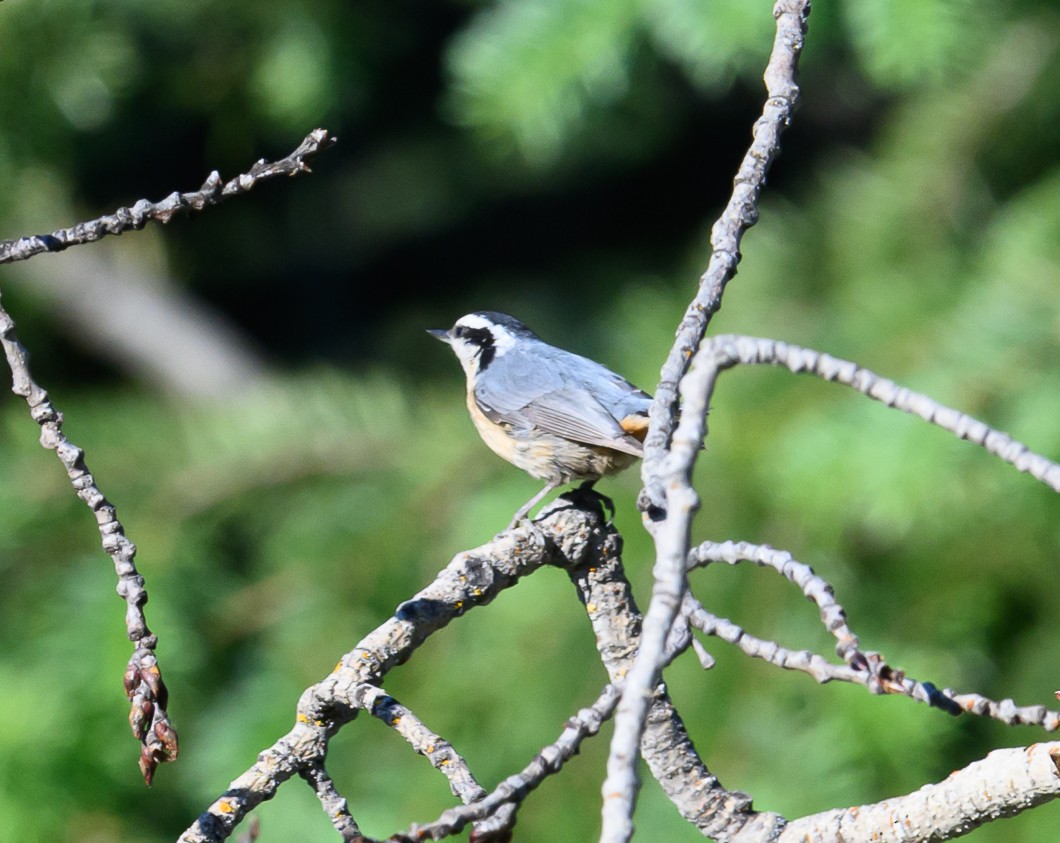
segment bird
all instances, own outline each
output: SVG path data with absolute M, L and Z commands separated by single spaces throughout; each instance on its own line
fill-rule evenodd
M 643 442 L 648 430 L 651 396 L 602 364 L 545 342 L 523 323 L 508 314 L 480 310 L 460 317 L 450 329 L 428 329 L 428 333 L 450 346 L 466 374 L 467 404 L 472 421 L 486 445 L 503 458 L 546 485 L 515 513 L 508 529 L 512 528 L 555 488 L 581 479 L 581 490 L 591 490 L 607 503 L 613 516 L 613 502 L 591 488 L 599 478 L 625 470 L 643 455 Z

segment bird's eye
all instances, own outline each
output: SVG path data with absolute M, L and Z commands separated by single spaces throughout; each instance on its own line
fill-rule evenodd
M 454 337 L 458 338 L 462 338 L 466 336 L 469 330 L 464 326 L 456 326 L 453 330 Z

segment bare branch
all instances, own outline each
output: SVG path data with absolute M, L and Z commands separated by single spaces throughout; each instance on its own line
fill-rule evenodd
M 780 152 L 779 137 L 790 123 L 798 102 L 797 66 L 807 28 L 810 3 L 806 0 L 779 0 L 772 10 L 777 23 L 775 42 L 763 77 L 768 95 L 761 115 L 752 129 L 753 140 L 734 178 L 734 190 L 722 214 L 712 227 L 711 240 L 712 253 L 706 270 L 700 278 L 697 294 L 687 309 L 678 328 L 675 341 L 662 368 L 651 411 L 652 425 L 645 443 L 645 457 L 642 472 L 652 505 L 661 506 L 662 494 L 657 477 L 677 416 L 679 379 L 688 368 L 691 357 L 701 342 L 711 318 L 718 311 L 726 285 L 735 275 L 740 256 L 739 246 L 743 236 L 758 220 L 758 201 L 769 167 Z
M 858 638 L 847 625 L 845 609 L 835 600 L 833 587 L 806 565 L 795 560 L 790 553 L 762 545 L 728 541 L 723 543 L 703 542 L 689 554 L 689 567 L 703 566 L 712 562 L 724 562 L 731 565 L 746 561 L 773 568 L 800 587 L 806 597 L 818 605 L 823 624 L 837 639 L 837 653 L 848 664 L 834 665 L 819 655 L 805 650 L 792 651 L 776 643 L 750 635 L 737 624 L 708 612 L 689 592 L 685 595 L 682 614 L 695 629 L 736 645 L 749 656 L 762 659 L 782 668 L 806 672 L 822 683 L 835 680 L 864 685 L 871 693 L 903 695 L 954 715 L 966 712 L 995 719 L 1010 725 L 1036 725 L 1050 732 L 1060 728 L 1060 714 L 1040 706 L 1018 706 L 1011 700 L 994 701 L 977 694 L 959 694 L 949 689 L 939 690 L 933 683 L 914 680 L 887 664 L 880 654 L 874 652 L 862 653 L 858 648 Z
M 833 587 L 814 572 L 812 568 L 794 559 L 789 552 L 762 545 L 729 541 L 718 543 L 708 541 L 699 545 L 688 554 L 689 568 L 703 567 L 714 562 L 736 565 L 744 561 L 750 561 L 760 566 L 772 568 L 800 588 L 804 595 L 817 606 L 824 626 L 837 640 L 836 652 L 845 662 L 854 663 L 859 662 L 858 639 L 847 624 L 845 609 L 836 601 Z
M 229 197 L 249 192 L 259 182 L 279 176 L 291 176 L 310 171 L 306 160 L 337 142 L 325 129 L 316 129 L 308 135 L 290 155 L 274 162 L 258 161 L 246 172 L 223 184 L 217 171 L 212 172 L 198 191 L 182 193 L 177 191 L 157 203 L 142 198 L 130 207 L 121 207 L 111 214 L 45 235 L 35 235 L 12 240 L 0 241 L 0 265 L 28 259 L 43 252 L 60 252 L 71 246 L 96 241 L 108 235 L 117 235 L 142 228 L 150 221 L 168 223 L 176 214 L 202 210 L 219 203 Z
M 837 843 L 841 841 L 871 840 L 875 843 L 937 843 L 966 833 L 991 820 L 1012 816 L 1056 798 L 1060 793 L 1060 743 L 1053 742 L 993 751 L 987 757 L 953 773 L 944 782 L 926 786 L 912 793 L 873 804 L 825 812 L 793 820 L 776 839 L 776 843 Z
M 645 621 L 640 650 L 631 668 L 616 719 L 603 789 L 601 843 L 622 843 L 633 835 L 632 813 L 639 784 L 636 771 L 637 752 L 648 716 L 652 689 L 661 671 L 667 640 L 686 586 L 685 559 L 689 546 L 689 525 L 699 502 L 688 477 L 695 454 L 684 453 L 683 458 L 666 450 L 678 408 L 677 383 L 702 339 L 711 316 L 718 310 L 726 283 L 736 274 L 741 237 L 757 220 L 757 202 L 769 166 L 779 152 L 779 136 L 790 121 L 799 97 L 796 70 L 807 26 L 810 0 L 778 0 L 773 10 L 777 24 L 776 37 L 764 77 L 768 98 L 753 131 L 754 138 L 736 174 L 733 194 L 711 233 L 712 255 L 697 292 L 678 329 L 676 339 L 663 366 L 650 413 L 651 425 L 645 445 L 641 502 L 656 543 L 655 584 Z
M 865 671 L 846 665 L 833 664 L 820 655 L 806 650 L 793 651 L 771 641 L 758 638 L 746 632 L 742 627 L 728 619 L 717 616 L 709 612 L 690 594 L 686 594 L 682 614 L 687 617 L 691 626 L 706 635 L 718 638 L 740 648 L 746 655 L 763 660 L 784 669 L 805 672 L 822 684 L 835 680 L 866 684 L 872 677 Z
M 117 592 L 126 602 L 126 626 L 128 638 L 136 645 L 124 673 L 124 687 L 131 704 L 129 720 L 133 735 L 141 743 L 140 770 L 149 786 L 158 764 L 174 760 L 178 753 L 178 737 L 168 717 L 168 691 L 162 678 L 156 655 L 157 637 L 148 628 L 143 609 L 148 597 L 143 578 L 137 570 L 134 561 L 136 547 L 127 537 L 113 505 L 103 496 L 84 460 L 84 452 L 66 438 L 61 429 L 63 417 L 51 402 L 46 391 L 33 380 L 28 365 L 28 354 L 18 339 L 14 322 L 8 313 L 0 306 L 0 338 L 13 378 L 12 392 L 26 399 L 32 419 L 41 427 L 40 443 L 44 448 L 54 450 L 62 463 L 77 494 L 94 514 L 101 537 L 103 549 L 112 558 L 118 578 Z
M 585 604 L 608 672 L 617 680 L 628 670 L 637 647 L 641 621 L 621 566 L 619 537 L 610 526 L 603 527 L 595 499 L 586 510 L 578 509 L 578 492 L 562 496 L 545 510 L 533 526 L 506 531 L 481 548 L 458 555 L 437 578 L 347 654 L 328 678 L 303 692 L 293 730 L 260 755 L 256 764 L 233 783 L 180 839 L 185 843 L 224 840 L 251 809 L 272 796 L 284 780 L 322 763 L 331 737 L 362 708 L 407 731 L 407 739 L 420 751 L 440 750 L 431 763 L 444 764 L 443 743 L 376 686 L 390 669 L 407 660 L 427 637 L 470 609 L 488 603 L 505 588 L 547 563 L 567 569 Z M 699 759 L 675 710 L 661 687 L 656 692 L 643 749 L 644 756 L 677 807 L 698 826 L 720 836 L 728 827 L 757 824 L 776 815 L 749 814 L 750 798 L 723 790 Z M 445 813 L 435 823 L 412 828 L 405 837 L 420 840 L 454 833 L 469 822 L 480 821 L 472 837 L 476 840 L 498 839 L 512 824 L 516 805 L 548 775 L 558 771 L 585 738 L 596 733 L 612 709 L 619 692 L 609 687 L 593 707 L 579 713 L 554 745 L 545 748 L 524 771 L 508 779 L 491 795 Z M 691 639 L 686 627 L 677 629 L 667 642 L 668 660 L 687 647 Z M 470 773 L 452 788 L 463 800 L 480 796 Z
M 875 694 L 888 694 L 905 696 L 956 716 L 964 712 L 991 718 L 1010 725 L 1034 725 L 1051 732 L 1060 728 L 1060 714 L 1040 706 L 1018 706 L 1011 700 L 994 701 L 977 694 L 958 694 L 950 689 L 939 689 L 931 683 L 914 680 L 887 664 L 878 653 L 859 654 L 851 664 L 835 665 L 818 654 L 805 650 L 790 650 L 773 641 L 757 638 L 730 620 L 716 616 L 704 609 L 693 597 L 686 595 L 682 613 L 687 615 L 690 624 L 704 634 L 719 638 L 740 648 L 745 654 L 768 662 L 784 669 L 807 673 L 820 683 L 839 681 L 862 685 Z
M 103 495 L 85 464 L 83 451 L 68 440 L 62 432 L 62 416 L 51 403 L 45 390 L 33 381 L 28 366 L 28 354 L 18 340 L 13 319 L 0 306 L 0 337 L 13 377 L 12 391 L 26 399 L 33 419 L 41 426 L 41 446 L 56 451 L 78 495 L 95 514 L 104 550 L 112 557 L 119 579 L 117 591 L 127 604 L 126 621 L 127 635 L 137 645 L 124 673 L 124 687 L 132 705 L 129 720 L 134 735 L 141 743 L 140 769 L 149 785 L 158 764 L 178 757 L 178 737 L 167 715 L 168 695 L 154 652 L 158 639 L 149 629 L 142 609 L 148 598 L 143 579 L 134 565 L 135 545 L 128 540 L 114 508 Z M 157 204 L 142 199 L 129 208 L 120 208 L 113 214 L 45 235 L 0 241 L 0 264 L 24 260 L 44 252 L 53 252 L 139 228 L 152 220 L 166 223 L 177 213 L 201 209 L 252 189 L 261 180 L 309 171 L 306 159 L 335 142 L 323 128 L 312 131 L 294 152 L 277 162 L 258 161 L 249 171 L 224 184 L 215 170 L 197 193 L 174 193 Z
M 712 390 L 714 385 L 705 383 L 721 371 L 739 365 L 776 365 L 797 373 L 806 373 L 853 388 L 888 406 L 919 417 L 981 447 L 1060 493 L 1060 465 L 1034 452 L 1008 435 L 954 409 L 942 405 L 927 396 L 902 387 L 852 362 L 798 346 L 774 340 L 736 335 L 720 335 L 703 344 L 694 364 L 698 371 L 694 380 L 689 376 L 690 390 Z
M 522 802 L 505 802 L 495 808 L 491 815 L 480 820 L 475 823 L 469 835 L 469 843 L 511 843 L 518 810 Z

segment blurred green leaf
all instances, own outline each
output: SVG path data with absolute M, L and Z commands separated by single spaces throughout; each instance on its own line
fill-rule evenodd
M 940 81 L 956 70 L 969 68 L 967 59 L 971 45 L 979 43 L 990 22 L 991 10 L 968 0 L 895 0 L 885 3 L 866 3 L 853 0 L 842 4 L 851 43 L 858 52 L 864 67 L 875 83 L 883 87 L 905 87 Z
M 747 74 L 760 77 L 772 43 L 775 24 L 765 5 L 732 0 L 704 3 L 693 0 L 653 0 L 644 4 L 644 19 L 661 51 L 676 60 L 697 83 L 708 90 L 714 90 L 727 84 L 733 76 Z
M 446 61 L 453 78 L 449 106 L 457 120 L 484 133 L 491 141 L 512 143 L 531 161 L 547 162 L 556 158 L 569 136 L 590 109 L 614 104 L 627 90 L 629 65 L 637 28 L 640 3 L 633 0 L 504 0 L 480 12 L 452 44 Z

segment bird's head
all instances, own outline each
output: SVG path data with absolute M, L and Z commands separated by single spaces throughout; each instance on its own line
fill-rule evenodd
M 473 380 L 494 361 L 522 342 L 540 342 L 539 338 L 520 321 L 503 313 L 483 311 L 462 316 L 450 329 L 429 329 L 428 333 L 440 340 L 449 344 L 460 362 L 469 380 Z

